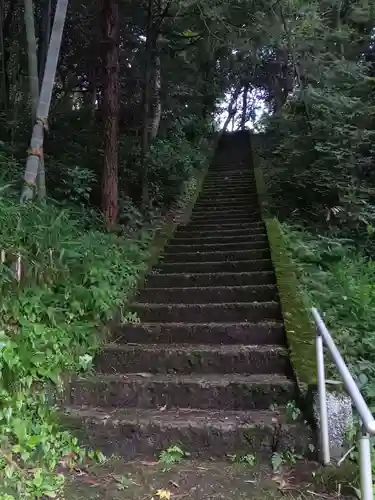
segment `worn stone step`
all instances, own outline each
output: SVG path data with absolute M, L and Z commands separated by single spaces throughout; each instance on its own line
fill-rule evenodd
M 222 252 L 230 251 L 243 250 L 242 251 L 267 248 L 267 239 L 265 238 L 264 240 L 254 241 L 235 242 L 214 244 L 176 244 L 171 242 L 167 248 L 167 254 L 171 253 L 175 254 L 182 253 L 209 252 L 223 251 Z
M 218 220 L 226 219 L 227 220 L 245 220 L 250 221 L 248 220 L 255 217 L 251 210 L 244 209 L 246 210 L 239 210 L 230 212 L 224 210 L 220 211 L 216 210 L 211 213 L 204 212 L 196 210 L 193 210 L 191 217 L 191 220 L 204 221 L 208 221 L 208 219 L 212 219 L 215 223 Z
M 296 387 L 294 381 L 283 376 L 270 374 L 264 375 L 213 374 L 195 375 L 163 375 L 147 373 L 135 374 L 127 374 L 103 374 L 82 378 L 71 382 L 67 396 L 67 406 L 87 405 L 97 407 L 113 407 L 120 408 L 135 407 L 145 409 L 154 409 L 159 407 L 176 408 L 186 408 L 232 410 L 268 409 L 271 404 L 285 405 L 296 397 Z
M 261 218 L 260 207 L 258 202 L 254 202 L 250 200 L 241 200 L 237 201 L 229 200 L 224 203 L 219 203 L 212 201 L 207 200 L 203 202 L 199 201 L 195 204 L 194 213 L 207 214 L 226 212 L 232 209 L 239 210 L 245 210 L 249 212 L 254 216 Z
M 232 229 L 210 230 L 194 230 L 193 228 L 185 227 L 180 227 L 175 234 L 173 238 L 195 238 L 200 237 L 204 238 L 215 237 L 229 237 L 236 238 L 237 236 L 241 237 L 246 236 L 262 236 L 266 235 L 266 228 L 261 226 L 257 226 L 252 228 L 241 228 L 241 227 Z
M 247 250 L 223 251 L 206 252 L 202 251 L 179 253 L 173 253 L 169 251 L 163 255 L 163 263 L 192 262 L 202 262 L 207 261 L 212 262 L 235 261 L 258 259 L 259 260 L 270 258 L 270 253 L 269 248 L 264 248 Z
M 199 198 L 196 205 L 201 206 L 207 206 L 212 205 L 221 206 L 228 205 L 233 206 L 246 205 L 256 205 L 258 200 L 256 200 L 254 194 L 247 194 L 249 193 L 239 195 L 237 194 L 232 195 L 229 193 L 224 193 L 220 196 L 206 195 L 203 193 Z
M 225 180 L 209 181 L 205 182 L 203 186 L 202 193 L 212 193 L 214 197 L 216 194 L 224 192 L 225 190 L 238 191 L 254 192 L 255 193 L 257 192 L 255 183 L 249 182 L 247 180 L 241 181 L 242 180 L 236 181 L 229 180 Z
M 262 220 L 257 216 L 252 215 L 251 212 L 245 212 L 241 215 L 233 216 L 229 216 L 225 213 L 213 214 L 206 214 L 205 216 L 202 214 L 197 215 L 193 215 L 190 219 L 190 225 L 200 224 L 213 225 L 228 224 L 239 225 L 249 223 L 258 223 Z
M 244 272 L 238 273 L 234 272 L 212 273 L 195 273 L 183 274 L 179 273 L 157 274 L 149 275 L 146 280 L 147 286 L 154 287 L 176 287 L 180 288 L 189 287 L 216 286 L 241 286 L 267 284 L 275 284 L 276 282 L 274 271 Z
M 154 460 L 159 456 L 160 452 L 177 443 L 194 458 L 227 458 L 228 454 L 246 455 L 252 454 L 269 464 L 270 457 L 274 452 L 282 453 L 294 449 L 295 453 L 306 454 L 312 441 L 311 432 L 300 423 L 287 422 L 284 412 L 262 411 L 226 411 L 181 409 L 151 410 L 70 407 L 66 410 L 63 418 L 87 447 L 101 450 L 107 456 L 116 455 L 130 461 L 148 458 Z
M 148 322 L 189 322 L 193 323 L 220 322 L 229 322 L 246 321 L 253 322 L 271 320 L 276 320 L 278 321 L 282 319 L 280 306 L 278 302 L 268 301 L 262 302 L 224 303 L 202 304 L 190 304 L 136 303 L 132 304 L 131 309 L 139 315 L 141 321 Z
M 230 234 L 229 235 L 217 234 L 213 236 L 197 237 L 187 236 L 176 232 L 173 239 L 170 244 L 187 244 L 196 245 L 198 244 L 203 246 L 208 244 L 215 245 L 227 243 L 234 243 L 251 242 L 268 241 L 266 233 L 261 233 L 257 234 L 250 233 L 243 235 L 238 235 L 234 236 Z
M 215 231 L 216 232 L 228 231 L 241 229 L 244 230 L 255 231 L 260 230 L 265 231 L 266 229 L 265 224 L 261 220 L 253 221 L 238 221 L 240 222 L 223 220 L 215 223 L 211 223 L 200 221 L 190 221 L 187 225 L 179 229 L 191 232 L 189 231 L 211 232 Z
M 273 267 L 271 259 L 260 259 L 258 260 L 224 261 L 220 262 L 212 262 L 208 261 L 202 262 L 166 263 L 159 263 L 159 272 L 164 274 L 180 272 L 181 274 L 210 273 L 237 272 L 271 271 Z
M 203 187 L 202 191 L 200 195 L 200 199 L 204 198 L 217 199 L 223 197 L 239 197 L 251 195 L 256 195 L 256 190 L 254 186 L 248 186 L 244 185 L 236 187 L 229 185 L 224 186 L 210 187 Z
M 259 205 L 258 201 L 252 202 L 248 200 L 247 201 L 239 203 L 231 201 L 228 203 L 223 203 L 219 204 L 214 201 L 207 201 L 204 203 L 197 202 L 194 207 L 193 214 L 214 214 L 225 213 L 229 214 L 235 212 L 241 212 L 252 213 L 259 212 Z
M 254 285 L 252 286 L 237 286 L 215 287 L 196 287 L 193 289 L 190 287 L 175 288 L 177 287 L 167 288 L 161 288 L 147 287 L 138 294 L 137 301 L 140 303 L 149 303 L 153 302 L 162 303 L 173 303 L 196 304 L 239 302 L 262 301 L 271 301 L 278 300 L 278 293 L 276 285 Z
M 197 345 L 175 344 L 120 344 L 115 343 L 105 345 L 95 359 L 95 369 L 102 373 L 134 373 L 149 372 L 157 374 L 167 373 L 198 374 L 228 373 L 247 374 L 287 374 L 291 375 L 291 371 L 287 351 L 285 347 L 274 345 Z
M 150 323 L 118 325 L 114 330 L 111 337 L 117 342 L 170 343 L 201 344 L 246 344 L 250 345 L 265 344 L 285 345 L 285 332 L 282 322 L 268 321 L 270 322 L 247 323 L 249 322 L 228 323 Z

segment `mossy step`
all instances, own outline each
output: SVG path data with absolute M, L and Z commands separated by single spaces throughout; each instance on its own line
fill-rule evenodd
M 138 294 L 137 302 L 149 302 L 168 303 L 172 302 L 176 303 L 193 304 L 218 303 L 260 301 L 274 301 L 278 300 L 278 293 L 276 285 L 253 285 L 251 286 L 237 286 L 215 287 L 189 287 L 175 288 L 177 287 L 167 288 L 161 288 L 147 287 Z
M 162 451 L 177 443 L 194 458 L 203 458 L 220 457 L 227 459 L 228 454 L 246 455 L 252 454 L 269 464 L 271 453 L 289 451 L 293 448 L 296 453 L 304 454 L 308 452 L 308 447 L 312 440 L 308 429 L 299 423 L 289 423 L 282 412 L 262 411 L 203 411 L 187 409 L 148 410 L 99 408 L 70 407 L 66 410 L 63 418 L 88 447 L 101 450 L 107 456 L 115 455 L 131 461 L 143 458 L 155 459 Z
M 276 284 L 276 279 L 273 271 L 259 271 L 255 272 L 238 273 L 234 272 L 214 273 L 191 273 L 187 274 L 175 273 L 171 273 L 165 274 L 161 273 L 148 276 L 146 282 L 149 287 L 161 287 L 165 288 L 174 287 L 182 288 L 187 287 L 218 286 L 238 286 L 262 284 Z
M 268 242 L 267 234 L 265 232 L 257 234 L 252 233 L 248 233 L 244 235 L 236 235 L 235 237 L 231 234 L 225 234 L 219 233 L 212 236 L 198 237 L 187 237 L 182 233 L 176 232 L 174 237 L 171 241 L 170 245 L 177 244 L 205 245 L 208 244 L 213 245 L 217 245 L 227 243 L 260 242 Z
M 201 212 L 193 212 L 190 222 L 204 222 L 208 224 L 216 224 L 222 221 L 229 222 L 258 222 L 259 218 L 254 216 L 251 211 L 245 210 L 240 212 L 234 213 L 227 213 L 224 211 L 216 213 L 217 212 L 208 214 Z
M 256 187 L 251 185 L 247 186 L 246 185 L 235 187 L 231 187 L 233 186 L 227 184 L 227 185 L 218 186 L 212 187 L 208 187 L 204 186 L 201 194 L 200 199 L 203 197 L 208 197 L 214 199 L 224 197 L 237 197 L 248 196 L 251 192 L 251 194 L 256 193 Z
M 210 180 L 206 179 L 205 183 L 203 185 L 203 192 L 212 191 L 213 193 L 220 192 L 224 189 L 233 190 L 239 190 L 256 191 L 256 185 L 255 181 L 250 182 L 248 179 L 241 179 L 235 180 L 222 178 L 224 179 Z
M 230 200 L 225 203 L 218 204 L 213 200 L 202 203 L 199 200 L 195 205 L 193 214 L 213 214 L 226 212 L 233 209 L 238 210 L 245 211 L 255 217 L 256 215 L 261 221 L 261 215 L 260 208 L 258 203 L 253 203 L 251 200 L 239 201 Z
M 216 373 L 261 374 L 286 374 L 291 375 L 291 369 L 286 348 L 276 345 L 201 345 L 171 344 L 119 344 L 105 344 L 95 360 L 95 368 L 97 372 L 106 373 L 130 373 L 149 372 L 153 373 L 210 374 Z
M 71 382 L 66 397 L 66 402 L 68 406 L 86 405 L 96 407 L 130 408 L 155 409 L 160 407 L 175 408 L 187 407 L 200 409 L 241 410 L 268 409 L 271 404 L 285 405 L 296 397 L 296 387 L 293 381 L 281 375 L 239 375 L 235 374 L 173 375 L 162 375 L 149 373 L 135 374 L 104 374 L 78 379 Z
M 241 228 L 243 227 L 227 229 L 228 228 L 218 230 L 214 229 L 210 230 L 202 230 L 185 227 L 179 228 L 174 237 L 175 238 L 183 237 L 186 238 L 196 238 L 201 236 L 202 238 L 215 237 L 232 236 L 233 239 L 238 236 L 242 237 L 243 236 L 259 235 L 263 236 L 266 235 L 266 229 L 262 226 L 257 226 L 252 228 Z
M 204 191 L 197 201 L 197 205 L 209 205 L 213 204 L 222 206 L 226 204 L 230 204 L 232 206 L 236 206 L 242 204 L 248 204 L 252 203 L 257 204 L 254 193 L 245 193 L 240 195 L 236 194 L 231 195 L 231 193 L 224 193 L 221 195 L 209 194 L 205 195 Z
M 191 221 L 188 225 L 184 226 L 184 230 L 189 231 L 202 231 L 207 232 L 228 230 L 247 229 L 251 231 L 261 229 L 265 231 L 265 227 L 264 223 L 260 220 L 254 221 L 228 221 L 223 218 L 222 220 L 217 222 L 211 223 L 199 221 Z
M 266 236 L 263 241 L 252 241 L 236 242 L 213 244 L 198 244 L 193 245 L 189 244 L 176 244 L 172 242 L 169 245 L 166 250 L 167 253 L 164 255 L 184 253 L 207 252 L 216 252 L 239 251 L 244 251 L 258 249 L 268 248 Z
M 259 204 L 254 202 L 253 206 L 249 203 L 247 203 L 242 206 L 238 206 L 238 204 L 233 205 L 233 203 L 227 206 L 217 205 L 213 203 L 211 207 L 204 206 L 200 206 L 196 204 L 192 213 L 192 216 L 201 215 L 201 216 L 208 215 L 216 215 L 227 214 L 231 216 L 237 214 L 253 214 L 255 209 L 260 214 Z
M 284 345 L 285 341 L 285 334 L 284 327 L 282 322 L 269 321 L 265 322 L 252 323 L 248 322 L 228 323 L 140 323 L 120 325 L 116 326 L 112 332 L 112 337 L 116 342 L 169 343 L 200 344 L 245 344 L 250 345 L 265 344 Z
M 229 251 L 225 251 L 221 250 L 213 252 L 195 251 L 197 252 L 176 253 L 168 252 L 163 255 L 163 262 L 168 263 L 206 261 L 214 262 L 247 260 L 256 259 L 265 259 L 270 258 L 270 253 L 269 248 L 263 248 Z
M 131 309 L 139 315 L 141 321 L 148 322 L 188 322 L 192 323 L 249 321 L 253 322 L 271 320 L 275 320 L 279 321 L 282 319 L 280 306 L 278 302 L 273 301 L 267 302 L 220 303 L 206 304 L 178 304 L 136 303 L 132 304 Z
M 271 271 L 273 268 L 271 259 L 260 259 L 258 260 L 250 260 L 213 262 L 207 261 L 203 262 L 167 263 L 159 263 L 159 271 L 164 274 L 180 272 L 181 274 L 200 273 L 211 273 L 236 272 Z

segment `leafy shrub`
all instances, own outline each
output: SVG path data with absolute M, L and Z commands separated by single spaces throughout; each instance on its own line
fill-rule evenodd
M 144 264 L 151 235 L 145 232 L 136 240 L 124 240 L 114 235 L 101 232 L 96 221 L 83 221 L 71 210 L 61 210 L 51 205 L 43 209 L 34 205 L 21 207 L 6 199 L 0 199 L 0 238 L 2 249 L 6 250 L 8 259 L 0 270 L 0 292 L 2 298 L 0 312 L 0 401 L 0 479 L 4 492 L 18 499 L 53 496 L 62 484 L 62 477 L 54 473 L 57 467 L 68 467 L 82 458 L 82 453 L 75 438 L 59 429 L 55 421 L 53 404 L 48 387 L 61 388 L 64 374 L 77 372 L 88 368 L 98 342 L 97 327 L 111 316 L 114 309 L 121 309 L 126 296 L 135 284 Z M 24 273 L 20 285 L 11 278 L 12 263 L 18 254 L 22 255 Z M 83 222 L 93 228 L 82 232 Z
M 331 238 L 314 235 L 300 228 L 284 224 L 283 230 L 286 241 L 298 268 L 300 281 L 302 289 L 310 304 L 316 306 L 324 316 L 326 322 L 350 370 L 356 377 L 358 383 L 371 406 L 375 411 L 375 266 L 375 262 L 365 256 L 355 249 L 354 243 L 346 239 Z M 336 374 L 332 366 L 332 374 Z

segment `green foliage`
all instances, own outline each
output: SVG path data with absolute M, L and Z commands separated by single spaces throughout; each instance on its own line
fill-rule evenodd
M 294 227 L 283 224 L 283 232 L 289 249 L 298 268 L 299 281 L 309 305 L 314 305 L 320 310 L 350 370 L 356 377 L 358 383 L 366 399 L 375 411 L 375 341 L 374 337 L 375 327 L 375 263 L 364 255 L 355 250 L 354 244 L 348 240 L 315 235 L 299 227 Z M 334 370 L 331 375 L 336 375 Z
M 235 463 L 248 466 L 248 467 L 252 467 L 255 465 L 256 461 L 256 457 L 252 454 L 241 455 L 237 455 L 233 454 L 235 455 L 228 455 L 228 457 L 232 463 Z
M 102 323 L 110 318 L 115 309 L 121 309 L 144 267 L 151 234 L 143 232 L 137 240 L 126 240 L 114 235 L 101 232 L 99 222 L 67 209 L 62 211 L 50 204 L 47 210 L 34 205 L 21 207 L 4 198 L 0 202 L 0 234 L 1 248 L 6 251 L 7 260 L 0 270 L 0 291 L 2 298 L 0 312 L 1 349 L 0 354 L 0 443 L 0 481 L 5 493 L 14 495 L 17 499 L 53 497 L 63 484 L 63 476 L 56 474 L 57 468 L 70 468 L 85 457 L 75 438 L 59 429 L 54 416 L 54 395 L 62 386 L 64 375 L 90 369 L 93 354 L 100 341 L 96 330 Z M 14 280 L 12 264 L 17 255 L 22 255 L 23 275 L 20 285 Z
M 188 458 L 190 454 L 184 451 L 179 445 L 173 445 L 168 448 L 160 453 L 159 460 L 163 466 L 165 471 L 169 470 L 171 466 L 181 463 L 183 459 Z

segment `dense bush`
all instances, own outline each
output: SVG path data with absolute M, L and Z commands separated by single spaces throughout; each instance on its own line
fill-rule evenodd
M 87 228 L 83 233 L 82 214 L 56 207 L 20 206 L 2 197 L 0 201 L 0 242 L 9 260 L 1 266 L 0 281 L 1 304 L 0 315 L 1 341 L 0 362 L 1 382 L 0 439 L 1 443 L 0 466 L 1 485 L 9 487 L 16 499 L 32 498 L 54 492 L 62 478 L 53 474 L 59 464 L 82 458 L 77 442 L 66 432 L 61 432 L 54 422 L 54 410 L 42 387 L 51 384 L 56 387 L 61 386 L 65 374 L 87 369 L 98 344 L 98 327 L 104 321 L 109 319 L 115 308 L 120 310 L 144 266 L 151 233 L 141 233 L 137 239 L 128 240 L 100 231 L 100 222 L 96 220 L 85 220 Z M 19 253 L 25 269 L 20 285 L 14 280 L 12 264 Z M 13 488 L 15 484 L 18 489 L 17 494 Z
M 310 305 L 318 308 L 322 314 L 350 370 L 355 376 L 367 400 L 375 411 L 375 271 L 375 262 L 359 252 L 352 241 L 348 240 L 321 236 L 307 231 L 299 227 L 282 224 L 283 234 L 297 267 L 302 290 Z M 333 369 L 332 374 L 337 375 Z

